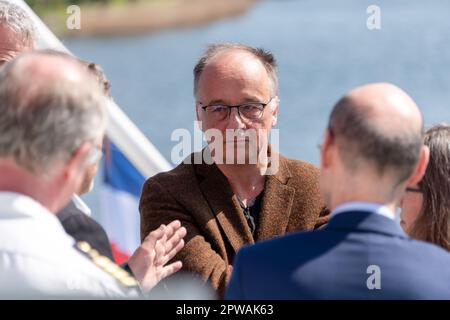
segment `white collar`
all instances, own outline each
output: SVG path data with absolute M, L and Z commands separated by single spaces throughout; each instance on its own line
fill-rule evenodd
M 395 221 L 395 213 L 385 206 L 380 204 L 368 202 L 364 202 L 360 201 L 360 202 L 355 201 L 353 202 L 347 202 L 342 204 L 337 207 L 332 211 L 331 216 L 335 216 L 335 215 L 350 211 L 366 211 L 375 213 L 389 218 Z
M 73 193 L 72 200 L 74 204 L 77 208 L 78 209 L 88 216 L 91 216 L 91 210 L 87 205 L 78 195 L 74 194 Z
M 13 218 L 23 216 L 27 216 L 40 221 L 44 221 L 47 223 L 52 223 L 56 225 L 62 229 L 61 225 L 55 214 L 52 213 L 46 208 L 41 204 L 32 198 L 28 196 L 22 194 L 11 192 L 0 192 L 0 218 L 4 217 Z

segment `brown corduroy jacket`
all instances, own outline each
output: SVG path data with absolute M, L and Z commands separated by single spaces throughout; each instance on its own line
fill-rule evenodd
M 222 297 L 232 272 L 232 264 L 236 253 L 242 246 L 300 230 L 311 230 L 319 228 L 327 222 L 329 213 L 320 196 L 318 179 L 319 171 L 315 166 L 301 161 L 288 159 L 280 155 L 278 172 L 274 175 L 266 177 L 264 192 L 255 238 L 252 234 L 237 198 L 233 193 L 227 179 L 215 164 L 181 164 L 171 171 L 159 174 L 151 178 L 145 183 L 140 200 L 141 230 L 141 239 L 145 238 L 149 232 L 163 224 L 167 224 L 178 218 L 187 230 L 186 245 L 174 259 L 182 261 L 184 270 L 199 274 L 211 283 L 218 293 Z

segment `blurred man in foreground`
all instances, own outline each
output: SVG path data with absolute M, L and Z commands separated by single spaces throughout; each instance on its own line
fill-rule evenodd
M 305 232 L 244 248 L 237 255 L 232 278 L 227 293 L 227 299 L 450 299 L 450 254 L 438 247 L 422 242 L 411 240 L 395 221 L 395 210 L 407 187 L 420 181 L 427 166 L 429 151 L 423 144 L 423 121 L 419 109 L 411 98 L 399 88 L 389 84 L 371 84 L 353 90 L 337 103 L 331 114 L 321 150 L 321 192 L 332 213 L 332 218 L 325 228 L 314 233 Z
M 107 258 L 100 255 L 85 242 L 76 243 L 65 232 L 55 215 L 70 199 L 83 182 L 87 168 L 98 161 L 106 122 L 106 99 L 97 79 L 77 59 L 47 52 L 36 52 L 22 55 L 2 68 L 0 74 L 0 287 L 2 295 L 24 297 L 58 296 L 77 297 L 113 297 L 136 296 L 138 290 L 147 292 L 162 279 L 180 269 L 181 261 L 166 265 L 183 246 L 183 240 L 186 230 L 176 221 L 167 226 L 162 226 L 147 237 L 136 253 L 142 257 L 133 272 L 137 280 Z
M 87 242 L 101 254 L 113 260 L 113 255 L 107 234 L 101 225 L 91 218 L 91 212 L 89 208 L 79 196 L 84 194 L 90 191 L 93 179 L 97 170 L 98 163 L 93 163 L 87 171 L 86 169 L 86 175 L 80 189 L 75 192 L 70 201 L 57 215 L 66 232 L 78 241 L 82 240 Z M 37 34 L 33 22 L 22 8 L 12 2 L 0 0 L 0 67 L 13 59 L 22 52 L 31 51 L 36 49 L 36 44 Z M 100 68 L 94 64 L 90 64 L 86 63 L 86 67 L 95 75 L 96 75 L 101 83 L 105 85 L 105 94 L 109 96 L 109 87 Z
M 65 231 L 77 241 L 85 241 L 100 254 L 113 260 L 113 256 L 108 237 L 103 227 L 90 216 L 91 212 L 89 208 L 79 196 L 92 191 L 93 180 L 96 173 L 101 155 L 101 141 L 97 141 L 96 146 L 99 150 L 96 158 L 87 168 L 80 187 L 73 194 L 68 204 L 57 213 L 57 217 L 60 221 Z M 36 44 L 37 34 L 33 23 L 26 12 L 20 6 L 8 1 L 0 0 L 0 67 L 7 62 L 11 61 L 22 52 L 35 50 Z M 146 256 L 147 250 L 147 244 L 137 249 L 129 260 L 123 267 L 128 271 L 139 277 L 143 275 L 146 268 L 147 260 Z M 92 75 L 94 75 L 100 85 L 106 98 L 111 98 L 109 90 L 109 83 L 100 67 L 92 63 L 88 63 L 80 61 Z M 52 52 L 63 56 L 67 56 L 63 53 Z

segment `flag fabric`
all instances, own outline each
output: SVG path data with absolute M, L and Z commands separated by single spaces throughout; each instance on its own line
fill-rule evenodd
M 118 264 L 125 263 L 140 244 L 140 222 L 138 206 L 141 190 L 145 180 L 143 176 L 131 163 L 117 147 L 111 141 L 105 141 L 105 155 L 103 162 L 104 175 L 100 193 L 101 193 L 100 207 L 101 213 L 101 223 L 107 232 L 112 248 L 114 258 Z

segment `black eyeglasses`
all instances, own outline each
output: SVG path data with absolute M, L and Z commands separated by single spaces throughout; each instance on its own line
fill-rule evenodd
M 273 96 L 267 103 L 255 102 L 249 102 L 239 105 L 234 106 L 228 105 L 217 104 L 213 104 L 201 107 L 206 113 L 208 118 L 215 121 L 221 121 L 229 118 L 232 108 L 237 108 L 239 116 L 244 120 L 254 121 L 261 119 L 264 113 L 266 106 L 270 104 L 274 98 Z
M 419 188 L 416 188 L 408 187 L 406 188 L 406 192 L 422 193 L 424 192 Z

